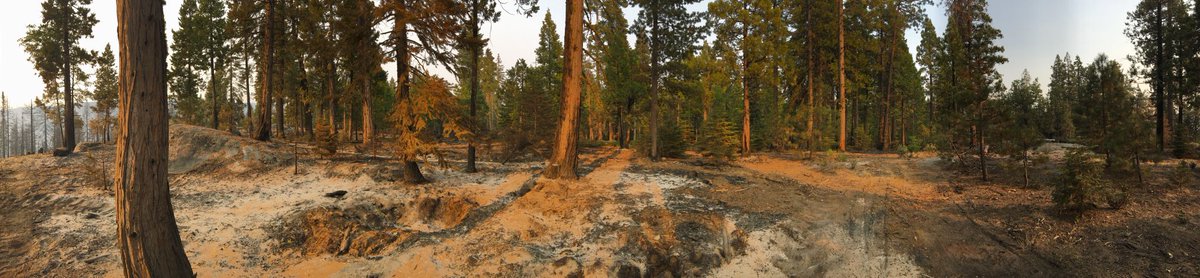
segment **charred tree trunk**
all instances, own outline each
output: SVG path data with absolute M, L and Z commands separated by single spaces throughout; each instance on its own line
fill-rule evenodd
M 478 137 L 479 130 L 477 121 L 477 97 L 479 94 L 480 79 L 479 74 L 479 64 L 482 42 L 479 33 L 479 21 L 481 0 L 472 1 L 471 19 L 469 25 L 471 38 L 469 38 L 470 44 L 471 65 L 470 96 L 469 110 L 471 127 Z M 464 171 L 468 173 L 472 173 L 477 172 L 476 163 L 476 149 L 474 140 L 469 140 L 467 148 L 467 159 Z
M 166 79 L 165 75 L 167 54 L 162 0 L 118 0 L 118 26 L 120 49 L 119 108 L 115 174 L 115 193 L 117 232 L 117 245 L 120 250 L 125 277 L 194 277 L 179 235 L 170 199 L 167 171 L 168 163 L 168 123 Z
M 583 0 L 567 0 L 566 7 L 566 25 L 564 47 L 565 55 L 563 73 L 563 107 L 558 129 L 555 136 L 555 144 L 552 156 L 544 172 L 549 179 L 574 179 L 578 177 L 575 171 L 577 162 L 577 147 L 581 101 L 582 70 L 583 14 Z

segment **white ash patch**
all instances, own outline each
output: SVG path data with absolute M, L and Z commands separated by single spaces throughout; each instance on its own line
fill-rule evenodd
M 707 186 L 700 180 L 693 178 L 682 176 L 663 173 L 641 173 L 623 172 L 617 182 L 619 184 L 641 183 L 654 184 L 665 190 L 680 188 L 694 188 Z

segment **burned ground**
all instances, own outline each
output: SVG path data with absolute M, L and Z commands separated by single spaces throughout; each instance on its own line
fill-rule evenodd
M 1170 163 L 1151 166 L 1151 181 L 1132 190 L 1132 202 L 1119 210 L 1094 210 L 1080 217 L 1067 217 L 1053 207 L 1047 188 L 1018 186 L 1012 179 L 986 183 L 954 171 L 927 154 L 909 160 L 890 155 L 855 154 L 840 160 L 810 159 L 804 154 L 763 154 L 725 163 L 693 158 L 649 162 L 632 151 L 606 147 L 586 149 L 581 157 L 583 179 L 574 182 L 541 179 L 541 161 L 481 161 L 482 173 L 462 174 L 457 154 L 449 153 L 444 164 L 432 156 L 424 171 L 435 182 L 414 186 L 398 182 L 398 164 L 387 153 L 319 155 L 311 146 L 254 142 L 195 126 L 172 127 L 172 195 L 181 234 L 195 271 L 202 276 L 317 276 L 369 277 L 478 276 L 637 277 L 702 276 L 734 277 L 979 276 L 1200 276 L 1200 198 L 1192 186 L 1166 186 Z M 96 183 L 95 164 L 112 159 L 112 146 L 94 146 L 81 153 L 64 158 L 36 155 L 0 159 L 0 277 L 61 276 L 119 276 L 119 260 L 115 247 L 111 191 Z M 1051 167 L 1034 173 L 1039 181 L 1049 181 L 1053 175 Z

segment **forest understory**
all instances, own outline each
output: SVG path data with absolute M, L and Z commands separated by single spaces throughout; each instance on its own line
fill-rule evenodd
M 906 159 L 893 154 L 847 154 L 843 159 L 802 153 L 758 153 L 729 163 L 695 157 L 650 161 L 634 151 L 608 147 L 582 148 L 580 181 L 541 179 L 542 159 L 533 156 L 504 163 L 493 161 L 489 148 L 481 149 L 480 173 L 462 174 L 464 146 L 441 145 L 442 158 L 429 157 L 425 174 L 433 183 L 411 186 L 400 181 L 400 163 L 383 153 L 318 155 L 314 146 L 259 142 L 196 126 L 172 125 L 170 139 L 171 194 L 181 237 L 193 268 L 200 277 L 529 277 L 630 277 L 713 276 L 717 277 L 1128 276 L 1200 276 L 1200 196 L 1195 185 L 1163 186 L 1177 160 L 1146 166 L 1146 185 L 1132 187 L 1128 203 L 1119 209 L 1090 210 L 1082 218 L 1063 213 L 1052 204 L 1049 184 L 1055 180 L 1055 160 L 1031 171 L 1034 186 L 1023 187 L 1018 175 L 996 165 L 992 183 L 959 171 L 928 152 Z M 0 159 L 0 277 L 118 277 L 122 274 L 115 236 L 113 194 L 103 179 L 112 167 L 113 146 L 89 144 L 72 156 L 30 155 Z

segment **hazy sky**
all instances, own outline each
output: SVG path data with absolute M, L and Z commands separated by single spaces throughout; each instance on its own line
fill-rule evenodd
M 1048 82 L 1054 55 L 1069 52 L 1087 62 L 1100 53 L 1106 53 L 1111 57 L 1125 64 L 1125 56 L 1133 53 L 1133 47 L 1123 34 L 1126 13 L 1136 6 L 1137 0 L 991 0 L 990 12 L 996 25 L 1005 35 L 999 43 L 1007 48 L 1005 54 L 1011 61 L 998 69 L 1008 82 L 1018 77 L 1025 68 L 1044 85 Z M 0 91 L 6 92 L 15 107 L 25 104 L 42 93 L 43 85 L 17 40 L 25 34 L 26 26 L 40 22 L 40 0 L 15 0 L 5 2 L 5 7 L 0 10 L 0 72 Z M 490 48 L 499 55 L 506 66 L 510 66 L 519 58 L 532 59 L 543 14 L 527 18 L 516 14 L 512 6 L 508 4 L 500 22 L 483 27 L 484 35 L 492 39 Z M 94 30 L 95 37 L 82 42 L 84 48 L 100 51 L 107 42 L 113 44 L 116 52 L 115 0 L 95 0 L 91 6 L 99 21 Z M 558 1 L 541 1 L 541 12 L 550 11 L 562 34 L 563 3 Z M 177 29 L 177 13 L 181 0 L 168 0 L 164 8 L 168 28 Z M 945 22 L 944 10 L 934 7 L 928 11 L 939 31 L 943 31 Z M 914 49 L 920 40 L 916 33 L 909 32 L 910 47 Z M 636 18 L 636 9 L 626 9 L 627 17 Z M 706 1 L 692 6 L 693 10 L 704 10 Z M 452 81 L 453 77 L 443 76 Z M 394 69 L 393 65 L 384 69 Z

